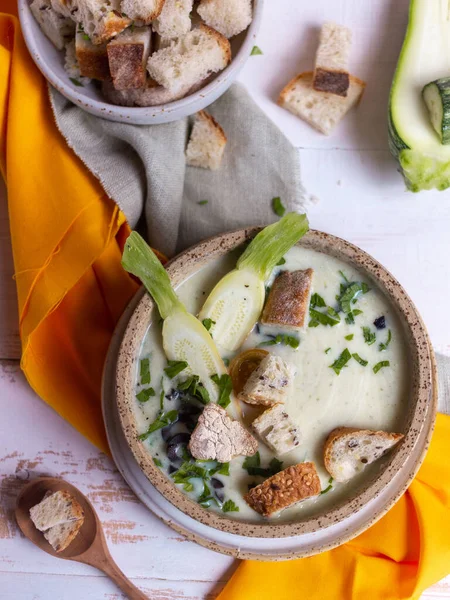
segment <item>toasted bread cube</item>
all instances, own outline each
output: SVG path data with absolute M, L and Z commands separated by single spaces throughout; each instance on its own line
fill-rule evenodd
M 295 373 L 294 367 L 279 357 L 272 354 L 269 354 L 263 359 L 258 367 L 251 374 L 239 396 L 240 399 L 247 403 L 269 406 L 279 403 L 284 403 L 291 390 Z
M 108 61 L 107 48 L 106 44 L 100 45 L 95 45 L 89 40 L 87 35 L 78 30 L 75 40 L 75 49 L 76 57 L 79 67 L 80 72 L 82 76 L 103 81 L 110 78 L 109 65 Z
M 193 128 L 189 140 L 186 153 L 187 164 L 191 166 L 214 170 L 219 169 L 223 156 L 227 140 L 226 136 L 223 130 L 211 115 L 204 110 L 196 114 Z
M 210 402 L 205 407 L 191 436 L 188 447 L 194 458 L 204 460 L 216 460 L 222 463 L 228 462 L 239 455 L 252 456 L 257 452 L 258 442 L 239 422 L 232 419 L 223 408 L 216 404 Z
M 307 270 L 291 271 L 284 271 L 279 274 L 272 285 L 267 301 L 262 314 L 261 321 L 264 324 L 285 328 L 302 329 L 305 325 L 309 310 L 313 272 L 312 268 Z
M 272 476 L 259 485 L 251 489 L 244 497 L 248 505 L 261 515 L 268 517 L 301 501 L 319 494 L 321 490 L 321 484 L 314 463 L 309 462 L 307 463 L 301 463 L 290 467 Z
M 146 24 L 149 24 L 160 15 L 164 6 L 165 0 L 122 0 L 121 9 L 130 19 L 137 21 L 141 21 Z
M 324 448 L 324 459 L 325 467 L 332 477 L 339 482 L 347 481 L 363 470 L 367 465 L 372 463 L 388 452 L 392 448 L 403 438 L 403 434 L 380 431 L 364 430 L 346 427 L 341 427 L 332 431 L 326 441 Z
M 319 47 L 317 52 L 313 85 L 314 90 L 331 93 L 341 96 L 346 97 L 350 84 L 350 79 L 348 71 L 349 59 L 352 37 L 351 31 L 347 28 L 333 23 L 325 23 L 321 31 Z
M 56 11 L 52 6 L 50 0 L 33 0 L 30 6 L 30 10 L 46 36 L 54 45 L 57 49 L 62 50 L 70 37 L 74 35 L 75 31 L 75 23 L 69 18 Z
M 334 94 L 316 91 L 312 86 L 313 76 L 312 72 L 305 72 L 293 79 L 282 91 L 278 100 L 278 104 L 300 118 L 325 135 L 329 135 L 350 109 L 357 105 L 365 89 L 365 83 L 355 77 L 350 76 L 350 85 L 346 98 Z
M 283 455 L 293 450 L 299 445 L 301 436 L 296 424 L 292 420 L 282 404 L 277 404 L 264 412 L 252 422 L 252 427 L 262 440 L 278 455 Z
M 54 526 L 45 532 L 44 531 L 44 536 L 56 552 L 61 552 L 70 545 L 77 535 L 83 523 L 83 519 L 71 522 L 63 523 Z
M 30 509 L 30 517 L 36 528 L 40 531 L 45 531 L 57 525 L 79 520 L 83 518 L 84 514 L 81 506 L 75 498 L 67 491 L 62 490 L 54 493 L 46 494 L 42 501 Z
M 131 24 L 131 20 L 124 13 L 121 8 L 121 0 L 109 0 L 105 5 L 105 0 L 77 0 L 74 7 L 71 11 L 72 18 L 79 24 L 76 30 L 81 30 L 89 39 L 95 45 L 100 45 L 105 43 L 122 31 Z
M 179 99 L 183 97 L 191 91 L 192 87 L 182 88 L 176 92 L 167 89 L 159 85 L 148 77 L 144 88 L 136 89 L 116 90 L 111 80 L 102 82 L 102 91 L 107 101 L 117 105 L 128 106 L 138 106 L 142 107 L 151 106 L 157 106 L 169 103 Z
M 127 29 L 107 44 L 107 51 L 109 67 L 114 86 L 117 90 L 136 89 L 143 88 L 146 83 L 146 64 L 151 51 L 151 31 L 150 27 L 140 27 L 132 29 Z
M 197 8 L 197 12 L 206 24 L 218 31 L 227 38 L 237 35 L 246 29 L 252 21 L 252 5 L 251 0 L 201 0 Z
M 191 30 L 192 24 L 190 14 L 193 7 L 193 0 L 165 0 L 163 8 L 158 18 L 153 21 L 152 26 L 153 30 L 164 40 L 172 39 L 183 35 L 187 33 Z
M 164 87 L 174 92 L 186 87 L 192 87 L 210 75 L 225 68 L 231 59 L 231 48 L 228 40 L 219 33 L 203 24 L 185 35 L 173 41 L 170 46 L 161 49 L 151 55 L 148 61 L 147 68 L 151 77 Z

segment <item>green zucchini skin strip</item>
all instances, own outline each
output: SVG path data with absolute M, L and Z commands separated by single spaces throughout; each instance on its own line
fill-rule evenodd
M 176 310 L 186 312 L 186 310 L 173 289 L 167 272 L 159 260 L 151 249 L 141 236 L 136 232 L 132 232 L 126 241 L 122 257 L 122 265 L 125 270 L 139 278 L 153 298 L 163 319 L 165 319 Z
M 430 120 L 433 127 L 436 131 L 443 145 L 450 145 L 450 77 L 445 77 L 437 80 L 426 85 L 423 89 L 422 94 L 426 105 L 430 114 Z M 433 99 L 440 110 L 433 106 Z

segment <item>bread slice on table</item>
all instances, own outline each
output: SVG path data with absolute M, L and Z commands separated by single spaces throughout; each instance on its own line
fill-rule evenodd
M 346 97 L 350 84 L 350 78 L 348 70 L 349 64 L 349 59 L 352 37 L 351 30 L 346 27 L 341 26 L 334 23 L 325 23 L 321 30 L 319 46 L 316 57 L 313 87 L 318 91 L 327 92 Z
M 329 135 L 350 109 L 357 105 L 365 89 L 365 83 L 356 77 L 350 76 L 350 85 L 346 98 L 331 93 L 319 92 L 312 87 L 313 77 L 313 72 L 304 72 L 293 79 L 282 91 L 278 100 L 278 104 L 300 118 L 325 135 Z
M 81 519 L 77 521 L 64 523 L 54 526 L 45 532 L 44 531 L 44 536 L 56 552 L 61 552 L 69 546 L 76 537 L 83 523 Z
M 190 92 L 192 88 L 189 86 L 174 92 L 163 87 L 149 77 L 146 82 L 145 87 L 138 89 L 116 90 L 111 80 L 104 81 L 102 84 L 102 91 L 106 100 L 113 104 L 130 107 L 135 106 L 145 107 L 152 106 L 158 106 L 172 102 L 182 98 Z
M 187 86 L 191 87 L 211 74 L 224 69 L 231 59 L 231 48 L 228 40 L 215 30 L 203 24 L 172 42 L 170 46 L 157 51 L 149 58 L 147 66 L 150 76 L 162 86 L 175 92 Z
M 295 373 L 295 369 L 291 364 L 287 363 L 280 357 L 272 354 L 268 354 L 251 374 L 239 396 L 240 399 L 247 403 L 269 406 L 279 403 L 284 403 L 291 390 Z
M 332 431 L 326 441 L 324 448 L 324 461 L 326 469 L 335 480 L 339 482 L 347 481 L 363 470 L 367 466 L 380 458 L 398 443 L 404 436 L 402 434 L 345 427 L 341 427 Z
M 53 493 L 47 494 L 41 502 L 30 509 L 30 517 L 36 528 L 40 531 L 45 531 L 55 526 L 83 519 L 84 515 L 82 507 L 78 502 L 69 492 L 64 490 Z
M 144 87 L 146 83 L 146 64 L 151 51 L 151 31 L 150 27 L 135 27 L 124 31 L 107 44 L 107 53 L 110 72 L 114 87 L 118 90 L 135 89 Z
M 313 272 L 312 268 L 307 270 L 289 271 L 283 271 L 276 278 L 270 290 L 269 295 L 262 314 L 261 321 L 264 324 L 277 326 L 279 328 L 302 329 L 306 323 L 309 312 Z
M 164 5 L 165 0 L 122 0 L 121 7 L 122 12 L 126 14 L 130 19 L 134 20 L 141 21 L 145 24 L 149 24 L 160 15 Z
M 120 0 L 110 0 L 105 4 L 104 0 L 72 0 L 72 2 L 77 9 L 71 12 L 73 19 L 77 21 L 78 25 L 77 29 L 83 32 L 94 45 L 99 45 L 108 41 L 122 31 L 131 24 L 131 20 L 122 12 Z
M 110 78 L 109 65 L 108 61 L 107 48 L 107 44 L 98 45 L 94 45 L 82 31 L 77 31 L 75 39 L 75 47 L 76 59 L 78 63 L 79 69 L 82 76 L 103 81 Z
M 259 485 L 251 489 L 244 497 L 248 505 L 261 515 L 268 517 L 301 501 L 319 494 L 321 490 L 321 484 L 314 463 L 308 462 L 304 462 L 290 467 L 272 476 Z
M 252 422 L 252 428 L 265 443 L 279 456 L 288 453 L 297 447 L 300 443 L 301 435 L 297 426 L 286 411 L 283 404 L 277 404 L 264 412 Z
M 163 8 L 159 16 L 152 23 L 153 30 L 163 39 L 170 39 L 181 36 L 187 33 L 191 30 L 192 24 L 190 14 L 193 7 L 193 0 L 165 0 Z
M 251 0 L 201 0 L 197 8 L 197 12 L 206 24 L 218 31 L 227 38 L 233 37 L 246 29 L 252 21 L 252 4 Z
M 69 39 L 74 35 L 75 29 L 75 23 L 69 18 L 55 11 L 51 4 L 50 0 L 33 0 L 30 6 L 31 12 L 45 35 L 54 45 L 57 49 L 62 50 Z
M 220 167 L 227 141 L 226 135 L 221 127 L 210 114 L 203 110 L 195 114 L 195 120 L 189 140 L 186 152 L 186 161 L 188 165 L 207 169 L 216 170 Z

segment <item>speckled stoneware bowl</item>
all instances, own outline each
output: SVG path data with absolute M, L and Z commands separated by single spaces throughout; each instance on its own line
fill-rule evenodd
M 228 67 L 218 74 L 204 87 L 180 100 L 158 106 L 144 108 L 116 106 L 105 101 L 100 89 L 93 83 L 80 87 L 71 82 L 64 68 L 64 52 L 56 49 L 43 33 L 33 16 L 29 7 L 30 0 L 18 0 L 19 17 L 26 44 L 33 60 L 44 76 L 54 88 L 75 104 L 90 113 L 108 120 L 136 124 L 160 124 L 178 120 L 195 113 L 211 104 L 227 90 L 235 79 L 249 57 L 260 26 L 264 0 L 253 0 L 253 20 L 248 29 L 230 40 L 232 52 L 232 60 Z
M 337 258 L 350 264 L 361 271 L 381 289 L 395 307 L 403 323 L 411 375 L 409 404 L 405 408 L 403 427 L 404 439 L 394 450 L 382 459 L 379 471 L 351 496 L 325 513 L 293 522 L 278 523 L 269 521 L 260 523 L 237 520 L 206 510 L 183 494 L 154 464 L 150 454 L 144 444 L 138 440 L 138 433 L 133 410 L 135 400 L 133 391 L 138 353 L 145 333 L 149 325 L 153 302 L 148 294 L 143 294 L 129 320 L 119 350 L 116 371 L 116 388 L 117 406 L 123 431 L 128 444 L 141 470 L 160 493 L 182 512 L 199 522 L 222 531 L 244 536 L 263 538 L 282 538 L 312 533 L 337 524 L 351 517 L 395 483 L 396 476 L 401 474 L 402 484 L 386 503 L 378 503 L 368 524 L 372 524 L 388 510 L 407 488 L 423 461 L 433 430 L 437 405 L 437 389 L 434 383 L 434 358 L 425 327 L 417 310 L 403 288 L 388 271 L 362 250 L 339 238 L 316 231 L 310 231 L 298 244 Z M 166 266 L 175 288 L 210 261 L 231 251 L 256 234 L 259 228 L 251 228 L 214 237 L 182 253 Z M 349 536 L 341 536 L 340 543 L 348 540 Z M 413 448 L 415 459 L 410 461 Z

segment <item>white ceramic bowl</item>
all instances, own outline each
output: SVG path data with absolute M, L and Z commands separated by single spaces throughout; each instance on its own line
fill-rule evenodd
M 29 51 L 35 63 L 45 77 L 58 91 L 75 104 L 90 113 L 108 120 L 136 124 L 159 124 L 174 121 L 195 113 L 211 104 L 228 89 L 249 57 L 259 29 L 263 6 L 263 0 L 253 0 L 253 21 L 245 32 L 230 40 L 232 49 L 232 60 L 229 66 L 221 72 L 206 86 L 180 100 L 163 105 L 143 108 L 118 106 L 105 102 L 101 92 L 93 83 L 83 87 L 75 86 L 64 69 L 64 52 L 56 49 L 43 33 L 34 18 L 29 7 L 29 0 L 18 0 L 19 16 L 23 34 Z

